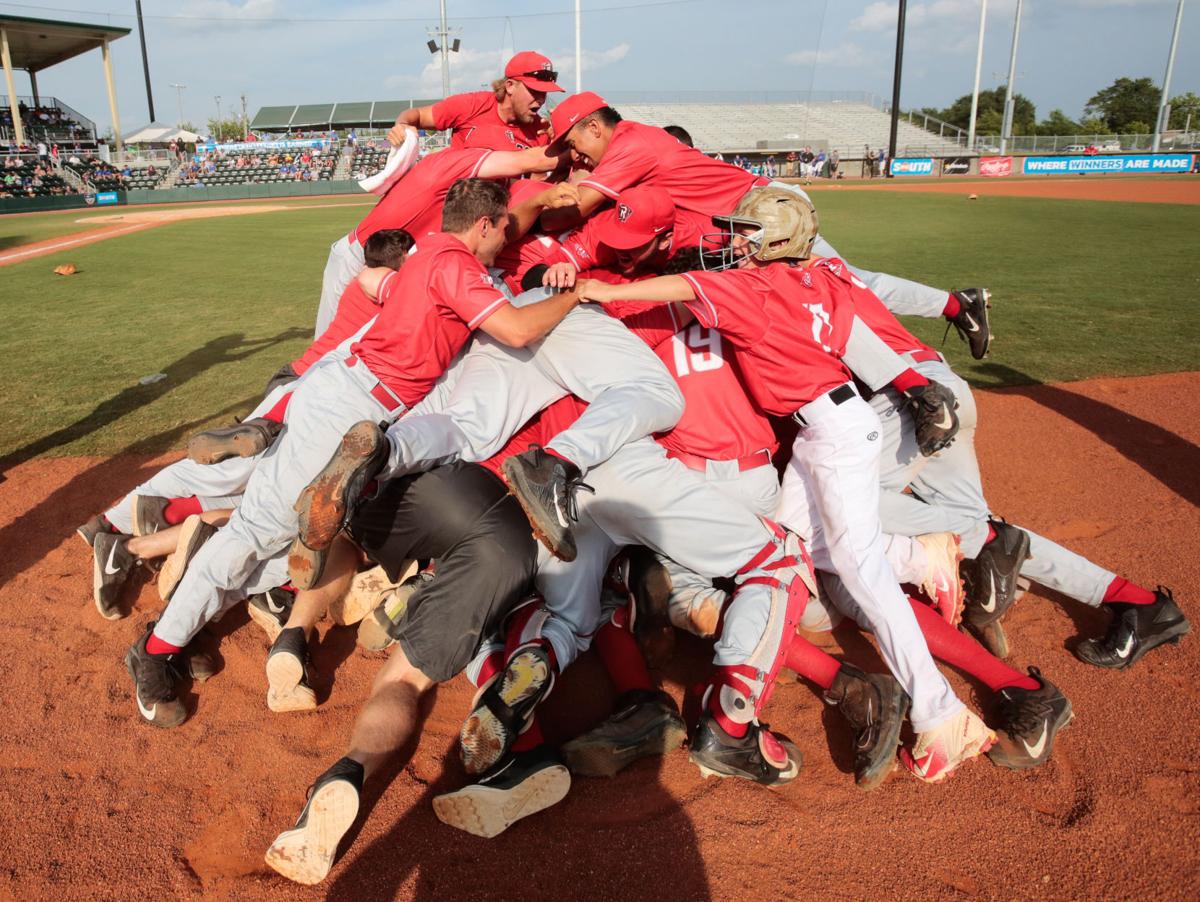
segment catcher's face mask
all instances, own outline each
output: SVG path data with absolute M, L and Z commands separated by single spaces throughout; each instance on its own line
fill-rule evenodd
M 744 219 L 736 219 L 732 217 L 714 217 L 714 223 L 728 226 L 718 232 L 703 234 L 703 249 L 701 253 L 701 264 L 705 271 L 719 271 L 740 266 L 759 256 L 765 240 L 765 231 L 761 223 Z

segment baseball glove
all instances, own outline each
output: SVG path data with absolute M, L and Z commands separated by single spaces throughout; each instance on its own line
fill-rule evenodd
M 951 391 L 939 383 L 931 382 L 926 385 L 916 386 L 906 392 L 906 406 L 913 417 L 918 447 L 923 456 L 930 456 L 950 445 L 959 429 L 959 421 L 955 411 L 959 404 Z
M 57 266 L 53 271 L 56 274 L 67 276 L 75 274 L 77 270 L 76 266 L 72 263 L 68 263 Z

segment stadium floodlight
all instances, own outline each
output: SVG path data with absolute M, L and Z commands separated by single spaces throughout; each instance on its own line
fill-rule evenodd
M 449 96 L 450 83 L 449 72 L 449 52 L 460 52 L 461 41 L 456 36 L 450 44 L 450 34 L 461 29 L 448 29 L 446 21 L 446 5 L 445 0 L 440 1 L 440 23 L 438 29 L 430 28 L 426 29 L 431 38 L 426 43 L 431 53 L 441 53 L 441 62 L 443 93 L 443 97 Z
M 439 47 L 435 40 L 430 39 L 427 43 L 427 46 L 432 54 L 436 54 L 439 50 Z

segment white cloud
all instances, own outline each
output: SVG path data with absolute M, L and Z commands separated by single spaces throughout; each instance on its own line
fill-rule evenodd
M 871 62 L 871 58 L 862 47 L 852 42 L 845 42 L 836 46 L 817 49 L 807 49 L 794 52 L 785 57 L 786 62 L 793 65 L 812 66 L 858 67 Z
M 906 22 L 908 26 L 918 26 L 927 22 L 938 24 L 954 22 L 977 22 L 980 9 L 980 0 L 929 0 L 931 1 L 908 4 Z M 867 5 L 860 15 L 851 20 L 849 26 L 851 30 L 869 32 L 894 31 L 897 23 L 897 3 L 892 0 L 878 0 Z M 1014 6 L 1013 0 L 993 0 L 989 4 L 989 17 L 1010 13 Z M 1082 0 L 1082 2 L 1106 3 L 1137 2 L 1137 0 Z

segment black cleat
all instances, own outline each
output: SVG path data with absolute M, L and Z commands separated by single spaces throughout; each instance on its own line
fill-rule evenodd
M 1169 642 L 1177 642 L 1190 631 L 1190 623 L 1174 600 L 1171 590 L 1160 586 L 1155 593 L 1157 601 L 1147 605 L 1120 603 L 1106 604 L 1112 610 L 1113 618 L 1107 633 L 1102 639 L 1084 639 L 1073 651 L 1078 659 L 1095 666 L 1111 669 L 1123 669 L 1135 663 L 1150 650 Z
M 664 755 L 681 746 L 687 735 L 686 726 L 677 711 L 674 701 L 665 692 L 639 689 L 624 693 L 617 701 L 615 713 L 596 727 L 562 746 L 562 756 L 572 773 L 585 776 L 611 777 L 635 760 L 652 755 Z
M 359 623 L 357 633 L 357 643 L 361 648 L 371 651 L 383 651 L 397 642 L 399 637 L 409 601 L 415 592 L 435 578 L 435 574 L 427 571 L 421 571 L 405 580 L 400 586 L 386 594 L 381 602 Z
M 1069 723 L 1073 716 L 1072 706 L 1068 698 L 1055 686 L 1043 678 L 1037 667 L 1029 667 L 1029 675 L 1041 685 L 1036 691 L 1013 686 L 1000 690 L 996 729 L 997 741 L 986 753 L 993 763 L 1010 769 L 1021 770 L 1039 766 L 1050 758 L 1057 733 Z
M 267 697 L 267 705 L 270 710 L 279 713 L 316 709 L 317 705 L 315 694 L 310 684 L 308 671 L 309 657 L 306 638 L 302 627 L 283 628 L 271 647 L 266 664 L 266 670 L 269 686 Z
M 182 676 L 182 667 L 186 662 L 180 654 L 151 654 L 146 651 L 146 645 L 156 623 L 151 621 L 142 637 L 129 649 L 125 657 L 126 667 L 135 685 L 135 699 L 140 716 L 145 720 L 156 726 L 167 728 L 178 726 L 187 718 L 186 709 L 178 694 L 178 684 Z
M 75 531 L 90 549 L 94 546 L 95 538 L 101 534 L 119 534 L 103 514 L 92 517 Z
M 126 615 L 118 607 L 121 593 L 137 563 L 137 558 L 129 552 L 126 544 L 129 537 L 119 533 L 102 532 L 95 535 L 92 546 L 93 554 L 93 598 L 98 611 L 105 619 L 116 620 Z
M 555 672 L 548 649 L 535 642 L 516 648 L 509 657 L 504 670 L 478 694 L 472 708 L 460 731 L 460 752 L 467 773 L 478 774 L 488 771 L 510 752 L 517 737 L 527 726 L 537 705 L 550 693 L 555 681 Z
M 247 610 L 251 620 L 264 629 L 270 642 L 274 643 L 288 621 L 295 598 L 295 594 L 281 588 L 272 588 L 267 592 L 254 595 L 248 599 Z
M 548 746 L 540 745 L 534 748 L 510 753 L 475 783 L 454 792 L 433 797 L 433 806 L 437 817 L 444 823 L 480 837 L 489 838 L 499 835 L 518 820 L 539 812 L 561 801 L 569 791 L 571 780 L 569 771 Z
M 881 674 L 868 674 L 844 662 L 838 671 L 833 684 L 824 696 L 826 702 L 837 707 L 854 729 L 855 781 L 861 789 L 868 791 L 881 785 L 896 767 L 901 728 L 906 717 L 910 700 L 893 676 Z
M 187 456 L 194 462 L 205 465 L 212 465 L 233 457 L 250 457 L 260 454 L 270 447 L 283 428 L 283 423 L 256 417 L 225 427 L 219 427 L 196 434 L 188 441 Z
M 523 508 L 533 528 L 534 534 L 555 557 L 567 562 L 575 560 L 577 551 L 571 527 L 578 519 L 575 496 L 576 490 L 594 491 L 583 482 L 579 468 L 572 463 L 549 453 L 536 444 L 526 452 L 506 458 L 502 466 L 503 473 L 511 491 Z
M 157 496 L 150 496 L 134 495 L 131 500 L 132 509 L 133 535 L 138 536 L 147 536 L 166 529 L 170 526 L 165 517 L 165 511 L 169 503 L 169 499 Z
M 1030 542 L 1028 534 L 1016 527 L 999 520 L 989 520 L 996 534 L 994 538 L 985 544 L 973 560 L 964 560 L 960 566 L 966 597 L 963 623 L 994 656 L 1001 658 L 1007 657 L 1009 650 L 1006 636 L 1000 622 L 1015 600 L 1018 587 L 1018 574 L 1029 554 Z
M 973 358 L 978 360 L 987 357 L 992 337 L 989 315 L 990 301 L 990 292 L 983 288 L 969 288 L 952 292 L 960 304 L 959 314 L 949 319 L 949 325 L 954 327 L 961 339 L 967 342 Z
M 698 766 L 704 776 L 737 777 L 765 785 L 781 785 L 792 781 L 798 774 L 802 765 L 802 755 L 793 744 L 774 735 L 763 725 L 752 722 L 746 735 L 740 738 L 730 737 L 711 715 L 704 715 L 691 742 L 689 759 Z
M 358 813 L 364 778 L 363 765 L 344 756 L 320 776 L 310 789 L 307 801 L 294 828 L 279 834 L 265 854 L 265 863 L 282 875 L 300 884 L 313 885 L 322 881 L 332 868 L 339 843 L 352 826 Z

